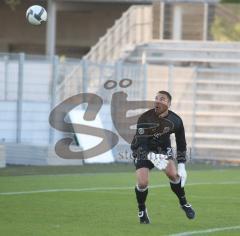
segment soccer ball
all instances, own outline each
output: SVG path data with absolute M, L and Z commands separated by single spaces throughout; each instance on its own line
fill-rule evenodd
M 26 12 L 26 17 L 29 23 L 33 24 L 34 25 L 40 25 L 42 22 L 47 20 L 47 13 L 45 9 L 41 6 L 37 5 L 32 5 L 34 6 L 29 7 Z

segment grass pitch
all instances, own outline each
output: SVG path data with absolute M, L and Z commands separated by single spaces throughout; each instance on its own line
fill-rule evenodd
M 163 173 L 153 170 L 150 176 L 150 186 L 147 204 L 152 224 L 143 226 L 138 223 L 136 202 L 134 191 L 135 180 L 134 167 L 126 165 L 71 167 L 62 169 L 37 167 L 10 167 L 0 170 L 0 229 L 1 235 L 13 236 L 49 236 L 94 236 L 99 235 L 108 236 L 163 235 L 240 235 L 240 168 L 230 168 L 192 167 L 188 168 L 188 181 L 185 189 L 189 201 L 193 206 L 196 212 L 196 219 L 188 220 L 183 211 L 179 208 L 177 199 L 170 189 L 167 179 Z

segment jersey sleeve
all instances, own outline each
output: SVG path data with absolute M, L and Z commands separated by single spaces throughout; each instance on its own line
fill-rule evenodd
M 181 119 L 180 120 L 179 125 L 176 130 L 175 135 L 177 150 L 177 162 L 180 163 L 185 163 L 186 161 L 186 144 L 185 131 L 183 123 Z
M 142 158 L 146 158 L 149 151 L 148 150 L 148 138 L 144 134 L 144 128 L 140 125 L 146 123 L 146 121 L 144 115 L 143 115 L 139 117 L 137 124 L 137 128 L 136 133 L 132 141 L 131 145 L 131 149 L 133 153 L 133 157 L 135 158 L 138 157 Z M 143 132 L 141 132 L 142 130 Z

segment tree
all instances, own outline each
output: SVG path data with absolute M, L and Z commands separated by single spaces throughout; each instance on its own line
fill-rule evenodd
M 214 40 L 219 41 L 240 41 L 240 5 L 236 4 L 220 4 L 216 6 L 216 10 L 217 14 L 215 17 L 213 24 L 211 28 L 211 32 Z M 234 1 L 240 3 L 240 0 L 221 0 L 227 2 Z
M 222 0 L 219 2 L 224 3 L 240 3 L 240 0 Z

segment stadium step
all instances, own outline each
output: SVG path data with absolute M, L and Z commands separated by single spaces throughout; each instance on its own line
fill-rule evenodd
M 211 90 L 209 91 L 203 90 L 199 90 L 195 93 L 197 93 L 197 95 L 214 95 L 229 96 L 240 96 L 240 92 L 238 91 L 227 91 L 229 90 L 221 91 Z
M 240 106 L 240 102 L 236 101 L 232 102 L 226 101 L 202 101 L 200 100 L 195 102 L 197 103 L 195 104 L 200 105 L 209 105 L 224 106 Z
M 182 118 L 185 124 L 189 123 L 193 123 L 192 122 L 193 117 L 195 120 L 195 124 L 208 122 L 213 124 L 217 124 L 222 123 L 220 124 L 227 123 L 238 123 L 240 118 L 240 112 L 235 112 L 235 113 L 231 111 L 232 112 L 218 111 L 197 111 L 195 115 L 194 115 L 192 111 L 182 111 L 176 110 L 177 112 Z
M 202 155 L 194 155 L 194 157 L 192 157 L 192 160 L 203 161 L 207 163 L 210 162 L 223 163 L 221 164 L 234 165 L 238 166 L 240 165 L 240 161 L 239 158 L 230 157 L 227 155 L 222 157 L 211 155 L 212 156 Z
M 198 158 L 202 157 L 206 158 L 211 159 L 215 158 L 216 160 L 221 159 L 229 160 L 231 159 L 235 159 L 235 160 L 239 159 L 239 157 L 240 147 L 235 146 L 231 145 L 220 145 L 202 144 L 196 144 L 195 147 L 193 154 L 194 156 L 191 158 Z
M 239 111 L 240 109 L 240 102 L 232 101 L 234 102 L 222 101 L 204 101 L 200 100 L 195 102 L 195 106 L 194 103 L 191 99 L 191 101 L 181 101 L 179 104 L 179 101 L 174 101 L 172 104 L 173 110 L 182 110 L 184 109 L 187 113 L 187 111 L 191 113 L 194 105 L 198 112 L 210 111 L 215 112 L 222 112 L 226 113 L 230 112 Z
M 204 111 L 211 110 L 209 111 L 217 112 L 217 111 L 226 113 L 230 112 L 239 111 L 240 109 L 240 103 L 238 102 L 215 102 L 209 101 L 211 102 L 205 102 L 207 103 L 201 102 L 196 102 L 197 110 L 201 112 Z
M 221 112 L 217 111 L 197 111 L 195 115 L 197 118 L 198 116 L 201 117 L 201 116 L 208 117 L 222 116 L 229 117 L 240 117 L 240 112 L 225 112 L 219 111 Z M 187 111 L 185 112 L 181 112 L 181 115 L 185 115 L 187 116 L 192 115 L 192 112 L 191 111 Z
M 220 145 L 224 146 L 224 145 L 236 147 L 240 147 L 240 136 L 239 134 L 223 133 L 197 133 L 193 134 L 190 132 L 186 132 L 186 139 L 190 142 L 194 142 L 194 145 L 218 145 L 216 146 Z
M 225 145 L 209 144 L 196 144 L 196 146 L 194 146 L 198 149 L 200 149 L 205 150 L 203 149 L 210 150 L 219 150 L 221 152 L 224 150 L 240 151 L 240 146 L 229 145 Z
M 216 91 L 220 92 L 223 91 L 224 93 L 229 92 L 227 93 L 231 92 L 235 93 L 235 91 L 240 90 L 240 83 L 229 83 L 225 84 L 219 83 L 197 83 L 197 89 L 202 90 L 204 90 L 206 92 L 211 91 L 212 94 L 212 91 Z
M 220 124 L 202 123 L 198 123 L 195 128 L 195 132 L 200 133 L 208 133 L 225 134 L 234 134 L 232 135 L 240 134 L 240 125 L 229 124 Z
M 240 85 L 240 81 L 239 78 L 234 78 L 236 79 L 230 78 L 232 79 L 226 78 L 221 78 L 213 80 L 211 78 L 211 80 L 204 78 L 200 78 L 198 77 L 196 81 L 196 83 L 200 85 L 200 84 L 209 86 L 210 85 L 216 85 L 214 84 L 226 86 L 229 85 Z
M 196 96 L 197 100 L 208 101 L 230 101 L 239 101 L 240 99 L 240 92 L 238 91 L 219 91 L 211 90 L 207 91 L 201 90 L 196 92 Z
M 198 138 L 203 138 L 203 137 L 205 138 L 219 140 L 219 139 L 222 140 L 220 139 L 231 140 L 240 140 L 240 135 L 238 134 L 239 135 L 227 134 L 211 133 L 195 133 L 195 137 Z

